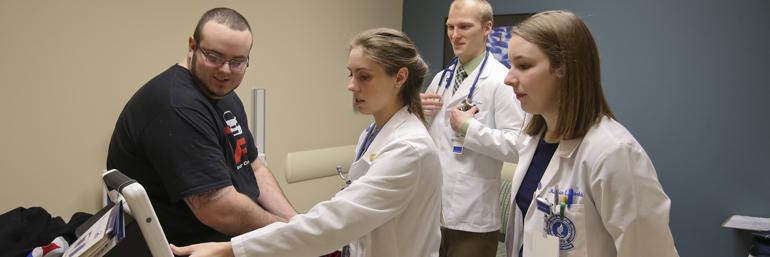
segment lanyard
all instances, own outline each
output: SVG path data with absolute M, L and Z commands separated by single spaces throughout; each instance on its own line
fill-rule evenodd
M 437 94 L 442 82 L 445 82 L 444 91 L 442 91 L 442 95 L 448 88 L 451 83 L 453 77 L 455 72 L 456 67 L 454 70 L 449 68 L 453 66 L 459 65 L 459 60 L 456 55 L 449 63 L 445 69 L 443 70 L 442 75 L 435 93 Z M 479 78 L 487 61 L 489 54 L 488 49 L 485 53 L 485 56 L 477 74 L 477 76 L 474 81 L 471 88 L 467 98 L 472 101 L 472 96 L 475 90 L 476 85 Z M 450 76 L 445 81 L 444 79 L 447 72 L 450 72 Z
M 366 131 L 368 132 L 363 142 L 362 143 L 358 153 L 355 161 L 358 161 L 363 153 L 367 150 L 370 145 L 381 129 L 379 129 L 375 130 L 376 126 L 376 122 L 374 123 L 373 123 L 368 127 Z

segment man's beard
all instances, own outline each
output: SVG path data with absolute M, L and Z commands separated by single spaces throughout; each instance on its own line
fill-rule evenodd
M 223 95 L 217 95 L 217 93 L 213 91 L 209 85 L 204 82 L 198 75 L 197 70 L 197 55 L 193 53 L 190 69 L 191 75 L 195 84 L 201 89 L 206 97 L 209 98 L 218 97 L 214 99 L 219 99 L 223 98 L 233 91 L 228 92 Z

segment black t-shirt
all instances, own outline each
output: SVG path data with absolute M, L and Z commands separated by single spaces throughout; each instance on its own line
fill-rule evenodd
M 198 221 L 183 199 L 191 195 L 231 185 L 256 202 L 259 195 L 259 190 L 250 164 L 257 158 L 258 153 L 248 126 L 243 104 L 234 92 L 219 100 L 207 99 L 195 84 L 188 69 L 175 65 L 151 80 L 136 92 L 119 116 L 109 147 L 107 169 L 116 169 L 139 182 L 146 190 L 169 242 L 178 245 L 187 245 L 200 242 L 229 240 L 229 238 Z

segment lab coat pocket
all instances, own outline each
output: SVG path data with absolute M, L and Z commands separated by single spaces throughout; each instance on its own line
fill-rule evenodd
M 498 200 L 499 194 L 499 183 L 497 179 L 492 179 L 480 178 L 458 173 L 455 187 L 452 198 L 456 208 L 451 208 L 454 212 L 449 218 L 466 222 L 480 226 L 490 226 L 495 220 L 496 210 L 495 206 L 499 206 Z
M 560 242 L 560 256 L 587 256 L 586 241 L 585 215 L 584 204 L 571 204 L 570 208 L 565 208 L 565 213 L 564 218 L 561 222 L 558 215 L 553 215 L 548 220 L 548 226 L 550 233 L 558 237 Z
M 353 181 L 357 180 L 357 179 L 366 174 L 371 165 L 366 159 L 362 158 L 361 159 L 353 163 L 351 166 L 347 176 L 348 180 Z

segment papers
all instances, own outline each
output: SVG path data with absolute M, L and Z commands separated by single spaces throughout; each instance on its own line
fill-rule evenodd
M 125 226 L 123 210 L 122 203 L 115 205 L 106 213 L 95 222 L 86 232 L 82 234 L 61 257 L 93 257 L 102 256 L 120 241 L 125 235 Z
M 114 228 L 110 229 L 111 233 L 106 234 L 110 237 L 103 248 L 93 255 L 95 257 L 99 257 L 103 256 L 109 252 L 113 247 L 117 245 L 119 241 L 125 237 L 125 226 L 124 213 L 122 207 L 123 201 L 120 201 L 121 204 L 117 206 L 112 209 L 108 223 Z
M 734 228 L 739 229 L 757 231 L 766 231 L 770 230 L 770 219 L 768 218 L 755 217 L 739 215 L 734 215 L 728 219 L 721 225 L 724 227 Z

